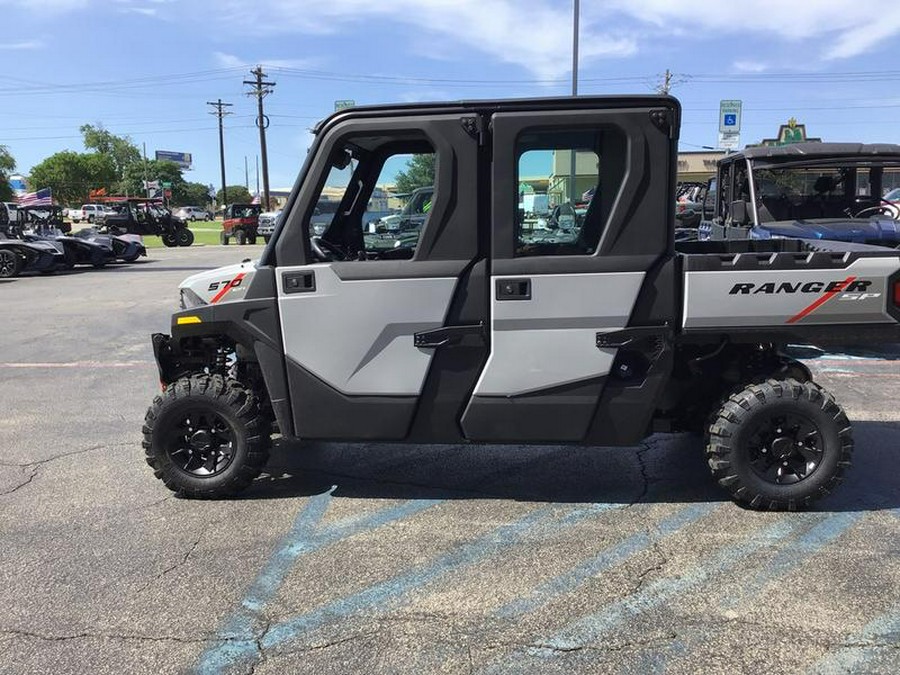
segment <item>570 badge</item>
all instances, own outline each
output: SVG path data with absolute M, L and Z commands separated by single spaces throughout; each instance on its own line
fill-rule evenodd
M 208 292 L 216 292 L 216 295 L 210 300 L 210 304 L 215 304 L 225 296 L 228 292 L 241 286 L 245 273 L 241 272 L 231 279 L 209 283 Z

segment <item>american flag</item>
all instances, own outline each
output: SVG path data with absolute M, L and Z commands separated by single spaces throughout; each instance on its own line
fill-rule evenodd
M 48 206 L 53 204 L 51 188 L 46 188 L 36 191 L 38 192 L 27 193 L 17 198 L 18 205 L 23 206 Z

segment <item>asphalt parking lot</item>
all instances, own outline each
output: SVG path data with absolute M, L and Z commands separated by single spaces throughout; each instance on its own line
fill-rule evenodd
M 843 486 L 813 511 L 798 514 L 754 513 L 733 505 L 713 483 L 694 438 L 655 436 L 638 449 L 278 443 L 267 473 L 237 501 L 199 502 L 174 498 L 153 476 L 141 457 L 140 432 L 144 412 L 158 386 L 148 334 L 166 330 L 184 276 L 260 253 L 261 247 L 205 247 L 153 250 L 145 262 L 90 272 L 24 277 L 0 283 L 4 344 L 0 367 L 0 665 L 2 673 L 314 673 L 393 672 L 491 673 L 900 672 L 900 407 L 900 359 L 826 356 L 808 363 L 844 405 L 855 425 L 855 464 Z

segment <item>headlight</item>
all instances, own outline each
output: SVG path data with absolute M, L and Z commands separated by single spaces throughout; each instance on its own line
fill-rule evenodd
M 190 309 L 208 304 L 195 293 L 191 289 L 184 288 L 180 290 L 180 308 L 183 310 Z

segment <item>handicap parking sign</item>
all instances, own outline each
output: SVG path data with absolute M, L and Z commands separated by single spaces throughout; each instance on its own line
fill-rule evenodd
M 736 126 L 737 122 L 737 115 L 733 113 L 729 113 L 724 115 L 724 126 Z

